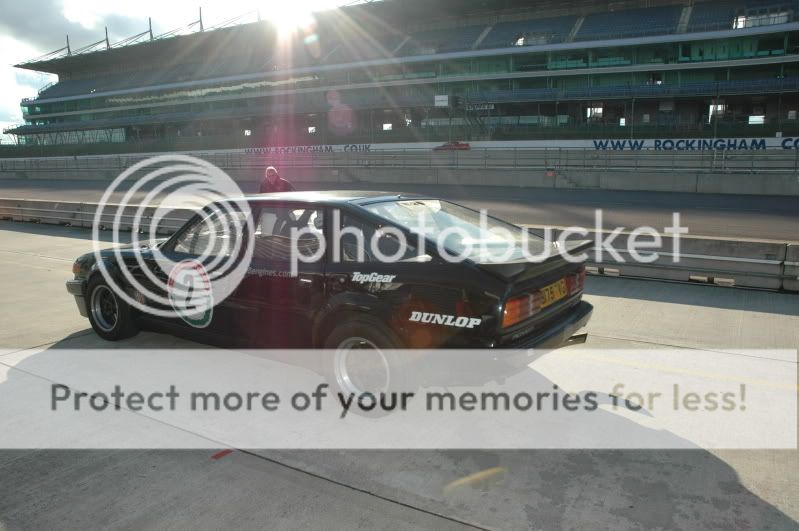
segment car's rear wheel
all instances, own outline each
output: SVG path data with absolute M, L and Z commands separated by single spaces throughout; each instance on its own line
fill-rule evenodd
M 362 337 L 353 336 L 342 341 L 336 349 L 334 356 L 334 367 L 333 373 L 338 387 L 347 394 L 352 394 L 359 396 L 366 392 L 379 393 L 385 393 L 389 391 L 392 380 L 391 367 L 385 353 L 370 340 Z
M 95 275 L 89 282 L 87 289 L 88 311 L 89 320 L 92 327 L 99 336 L 106 340 L 113 341 L 124 339 L 137 334 L 138 328 L 131 307 L 115 293 L 113 288 L 99 275 Z
M 353 407 L 352 411 L 362 415 L 375 416 L 383 415 L 395 410 L 399 403 L 397 394 L 413 392 L 407 358 L 406 360 L 394 350 L 403 348 L 402 342 L 393 331 L 378 320 L 367 316 L 354 318 L 335 328 L 326 338 L 324 346 L 327 351 L 323 364 L 328 382 L 346 397 L 354 396 L 354 401 L 360 407 Z M 385 407 L 393 403 L 395 407 L 389 410 Z

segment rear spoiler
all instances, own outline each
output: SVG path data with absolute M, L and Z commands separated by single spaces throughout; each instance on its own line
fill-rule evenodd
M 532 262 L 525 259 L 499 263 L 488 262 L 484 263 L 475 262 L 476 266 L 506 280 L 511 280 L 515 282 L 560 268 L 571 263 L 576 264 L 581 262 L 569 261 L 565 259 L 563 255 L 576 256 L 588 251 L 595 243 L 591 240 L 579 240 L 577 241 L 567 241 L 563 247 L 554 250 L 546 260 L 538 262 Z

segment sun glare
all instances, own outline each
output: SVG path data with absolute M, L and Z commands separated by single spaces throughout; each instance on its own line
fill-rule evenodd
M 273 23 L 278 28 L 278 33 L 282 36 L 289 36 L 300 30 L 310 27 L 314 24 L 314 13 L 334 8 L 343 3 L 337 0 L 289 0 L 282 2 L 276 2 L 280 6 L 276 9 L 271 9 L 265 13 L 262 10 L 262 15 Z

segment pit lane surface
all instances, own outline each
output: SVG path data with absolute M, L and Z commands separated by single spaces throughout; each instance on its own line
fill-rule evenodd
M 234 452 L 221 457 L 202 451 L 33 451 L 0 451 L 0 528 L 176 527 L 199 521 L 207 529 L 235 526 L 293 528 L 301 526 L 394 529 L 419 527 L 568 528 L 795 528 L 799 507 L 794 481 L 799 468 L 796 451 L 379 451 Z M 796 295 L 688 285 L 589 277 L 586 298 L 597 308 L 588 329 L 591 345 L 621 348 L 673 345 L 695 348 L 698 357 L 725 352 L 728 347 L 795 348 L 799 345 L 799 299 Z M 0 221 L 0 274 L 5 298 L 0 313 L 0 348 L 20 349 L 43 345 L 53 355 L 59 348 L 108 347 L 93 334 L 64 289 L 73 258 L 91 248 L 89 230 Z M 132 348 L 192 346 L 189 342 L 153 333 L 144 333 L 119 345 Z M 483 471 L 504 469 L 502 477 L 445 493 L 445 486 Z M 0 384 L 17 370 L 0 357 Z
M 753 196 L 595 190 L 576 190 L 461 186 L 377 184 L 370 183 L 350 184 L 323 184 L 297 183 L 297 189 L 371 189 L 423 194 L 457 200 L 473 208 L 488 210 L 490 214 L 518 224 L 595 227 L 595 209 L 603 209 L 605 228 L 649 226 L 661 231 L 672 223 L 672 212 L 680 212 L 682 225 L 689 227 L 690 234 L 725 238 L 793 241 L 799 238 L 799 212 L 795 197 Z M 98 202 L 109 183 L 104 181 L 28 180 L 0 180 L 0 198 L 16 198 L 87 202 Z M 244 192 L 255 193 L 258 184 L 249 181 L 240 183 Z M 141 200 L 148 190 L 145 186 L 134 200 Z M 110 199 L 117 202 L 123 193 L 116 193 Z M 485 179 L 491 179 L 488 171 Z

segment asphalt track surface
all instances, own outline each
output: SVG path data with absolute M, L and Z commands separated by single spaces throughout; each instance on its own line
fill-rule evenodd
M 631 229 L 641 226 L 652 227 L 659 231 L 672 224 L 672 213 L 679 212 L 681 224 L 689 228 L 689 234 L 722 238 L 791 241 L 799 240 L 799 198 L 791 197 L 617 191 L 427 185 L 369 185 L 373 188 L 406 193 L 417 193 L 456 200 L 476 209 L 487 209 L 491 215 L 519 224 L 594 228 L 596 209 L 602 209 L 605 230 L 620 227 Z M 96 202 L 101 198 L 108 183 L 101 181 L 25 180 L 0 180 L 0 198 L 12 198 Z M 368 185 L 346 185 L 326 184 L 316 187 L 307 183 L 298 183 L 298 189 L 363 189 Z M 248 193 L 256 191 L 256 182 L 243 182 L 242 190 Z M 111 200 L 117 200 L 121 194 L 115 194 Z
M 104 528 L 203 529 L 253 528 L 440 529 L 796 529 L 799 505 L 795 482 L 799 468 L 796 450 L 608 450 L 250 451 L 84 450 L 0 450 L 0 529 Z M 608 349 L 682 347 L 693 349 L 697 361 L 720 358 L 719 367 L 731 371 L 740 360 L 729 348 L 797 348 L 799 344 L 799 296 L 790 294 L 590 276 L 585 295 L 596 309 L 587 329 L 591 346 Z M 63 348 L 96 348 L 109 346 L 93 333 L 64 288 L 74 257 L 91 249 L 91 230 L 0 220 L 0 276 L 3 280 L 4 304 L 0 306 L 0 349 L 34 349 L 33 356 L 63 363 Z M 118 345 L 127 348 L 187 348 L 196 344 L 170 336 L 145 332 Z M 0 392 L 18 378 L 43 378 L 11 360 L 13 354 L 0 356 Z M 503 472 L 485 481 L 462 483 L 466 479 L 497 469 Z M 610 362 L 599 369 L 613 372 L 617 367 Z M 786 365 L 786 371 L 796 371 L 795 363 Z

